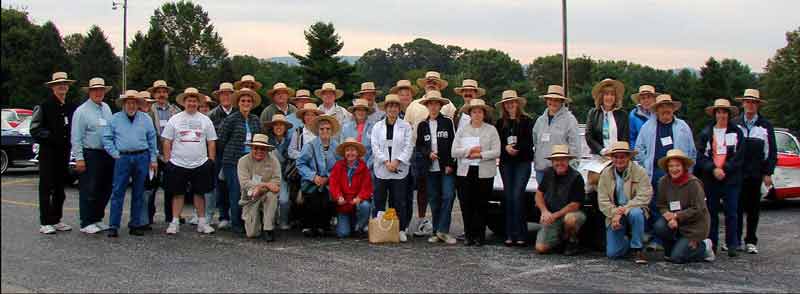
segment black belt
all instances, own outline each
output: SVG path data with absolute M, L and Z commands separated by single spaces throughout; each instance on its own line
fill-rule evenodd
M 148 151 L 147 149 L 142 149 L 144 150 L 126 151 L 120 151 L 120 154 L 123 155 L 135 155 L 144 153 Z

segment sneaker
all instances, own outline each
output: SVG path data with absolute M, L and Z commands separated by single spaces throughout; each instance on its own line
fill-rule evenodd
M 230 221 L 226 220 L 222 220 L 218 223 L 217 228 L 217 229 L 221 229 L 219 230 L 225 229 L 230 227 Z
M 729 250 L 728 249 L 728 248 L 726 244 L 722 244 L 720 247 L 720 250 L 724 252 Z
M 197 232 L 199 233 L 206 234 L 210 234 L 215 232 L 215 230 L 209 225 L 205 223 L 203 223 L 197 225 Z
M 44 226 L 40 226 L 40 228 L 39 232 L 43 234 L 54 234 L 56 233 L 56 229 L 51 225 L 42 225 Z
M 437 233 L 436 236 L 439 239 L 443 241 L 447 244 L 449 245 L 453 245 L 457 243 L 458 240 L 448 234 L 442 233 Z
M 432 224 L 430 220 L 426 219 L 422 219 L 419 224 L 418 223 L 417 230 L 412 234 L 415 236 L 419 237 L 432 235 L 433 231 Z
M 663 251 L 664 249 L 662 245 L 655 242 L 650 242 L 647 247 L 647 251 Z
M 109 229 L 110 227 L 104 223 L 102 222 L 99 222 L 95 223 L 96 227 L 100 229 L 100 231 L 104 231 Z
M 399 236 L 400 242 L 404 243 L 408 241 L 408 238 L 406 232 L 403 230 L 402 229 L 399 233 Z
M 59 224 L 53 225 L 53 226 L 55 230 L 60 231 L 71 231 L 72 229 L 73 228 L 69 225 L 62 222 L 57 223 Z
M 95 234 L 101 231 L 103 231 L 96 225 L 98 224 L 93 224 L 89 225 L 80 229 L 80 232 L 88 234 Z
M 166 230 L 166 234 L 171 235 L 177 234 L 179 231 L 179 227 L 180 227 L 179 223 L 176 223 L 170 222 L 167 229 Z
M 283 231 L 286 231 L 291 229 L 291 226 L 288 224 L 281 224 L 280 226 L 279 224 L 279 229 Z
M 197 215 L 193 215 L 191 219 L 187 222 L 191 225 L 198 225 L 199 221 L 199 220 Z
M 737 246 L 737 251 L 744 252 L 746 251 L 746 247 L 744 242 L 740 241 L 740 243 L 738 247 Z
M 747 245 L 746 243 L 746 252 L 750 254 L 758 254 L 758 249 L 756 245 L 748 243 Z
M 430 237 L 429 236 L 428 241 L 430 243 L 438 243 L 442 241 L 438 236 L 435 235 Z
M 645 252 L 640 249 L 634 252 L 634 262 L 637 264 L 648 264 L 648 260 L 646 255 Z
M 302 229 L 302 232 L 305 237 L 313 237 L 314 233 L 313 232 L 310 228 L 306 228 Z
M 107 230 L 107 237 L 112 238 L 116 238 L 120 235 L 118 235 L 118 230 L 113 228 L 109 228 L 111 229 Z
M 705 245 L 705 255 L 704 260 L 707 262 L 712 262 L 716 259 L 713 249 L 713 245 L 710 239 L 706 238 L 708 239 L 703 240 L 703 241 Z

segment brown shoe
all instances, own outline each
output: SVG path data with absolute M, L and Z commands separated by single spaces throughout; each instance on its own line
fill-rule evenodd
M 634 252 L 634 260 L 636 264 L 648 264 L 648 260 L 646 255 L 644 251 L 642 250 L 636 250 L 638 251 Z

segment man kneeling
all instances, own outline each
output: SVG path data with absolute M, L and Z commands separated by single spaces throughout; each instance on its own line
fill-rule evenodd
M 277 206 L 277 200 L 281 179 L 281 167 L 276 157 L 271 152 L 275 147 L 268 144 L 268 136 L 263 134 L 256 134 L 248 144 L 251 148 L 251 152 L 238 160 L 238 176 L 241 187 L 241 195 L 239 203 L 242 208 L 242 218 L 244 222 L 246 235 L 249 238 L 259 237 L 264 229 L 263 239 L 269 242 L 274 241 L 274 223 Z
M 575 157 L 569 154 L 568 145 L 553 145 L 551 156 L 547 158 L 551 161 L 552 166 L 545 169 L 542 183 L 539 183 L 535 198 L 536 207 L 541 211 L 540 223 L 543 227 L 538 231 L 535 248 L 538 253 L 543 254 L 549 253 L 566 239 L 568 241 L 564 253 L 566 255 L 574 255 L 578 253 L 577 235 L 580 228 L 586 220 L 586 216 L 580 209 L 582 203 L 585 196 L 584 181 L 580 173 L 569 166 L 569 161 Z

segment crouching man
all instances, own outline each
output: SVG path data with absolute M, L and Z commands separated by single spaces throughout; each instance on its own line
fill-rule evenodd
M 242 218 L 244 222 L 246 237 L 253 238 L 261 236 L 264 230 L 263 239 L 268 242 L 274 241 L 274 223 L 281 180 L 281 168 L 276 156 L 270 152 L 275 148 L 268 144 L 268 136 L 263 134 L 255 134 L 251 142 L 247 143 L 251 148 L 250 153 L 240 158 L 237 165 L 241 194 L 239 204 L 242 208 Z

